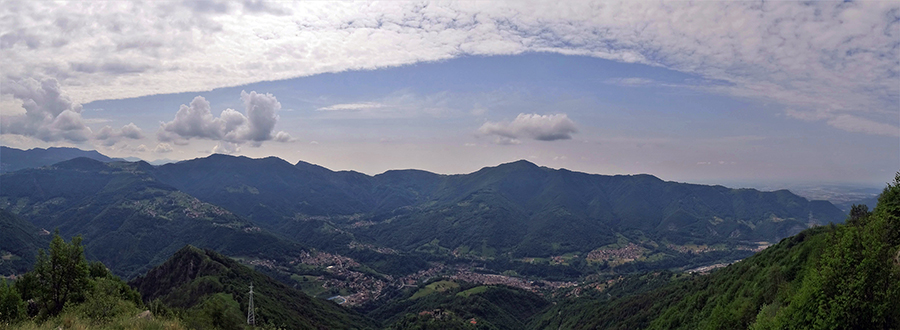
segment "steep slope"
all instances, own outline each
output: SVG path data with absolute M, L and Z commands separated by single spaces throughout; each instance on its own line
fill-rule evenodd
M 153 167 L 146 163 L 105 163 L 85 158 L 76 158 L 50 167 L 23 170 L 2 175 L 3 188 L 0 192 L 0 206 L 43 228 L 58 228 L 63 236 L 83 235 L 88 258 L 102 261 L 118 275 L 128 278 L 143 273 L 152 266 L 161 263 L 184 244 L 192 244 L 235 256 L 243 256 L 287 262 L 302 254 L 305 250 L 297 244 L 279 238 L 222 208 L 202 202 L 146 175 Z
M 60 162 L 80 157 L 84 157 L 104 162 L 110 162 L 114 160 L 94 150 L 87 151 L 74 148 L 66 148 L 54 147 L 45 149 L 37 148 L 26 150 L 0 146 L 0 173 L 11 172 L 27 168 L 34 168 L 51 165 Z
M 50 236 L 28 222 L 18 217 L 4 209 L 0 209 L 0 276 L 6 276 L 26 273 L 33 265 L 39 249 L 43 248 L 49 244 Z
M 381 321 L 391 329 L 425 328 L 430 329 L 462 328 L 475 329 L 524 329 L 530 318 L 539 313 L 549 306 L 550 302 L 535 293 L 510 287 L 497 285 L 480 286 L 469 283 L 442 280 L 422 285 L 408 293 L 405 297 L 396 300 L 369 313 L 369 316 Z
M 374 323 L 359 315 L 330 302 L 312 298 L 299 291 L 210 250 L 203 250 L 190 246 L 186 246 L 175 253 L 169 260 L 129 283 L 141 293 L 144 300 L 148 302 L 157 300 L 171 307 L 187 310 L 187 322 L 190 326 L 192 312 L 201 310 L 214 301 L 228 307 L 221 313 L 225 315 L 236 315 L 235 323 L 240 324 L 246 321 L 240 317 L 247 315 L 247 308 L 249 301 L 249 285 L 253 284 L 255 311 L 257 324 L 267 324 L 290 329 L 375 329 Z
M 231 211 L 249 218 L 265 226 L 269 226 L 282 221 L 293 218 L 298 214 L 315 216 L 335 214 L 350 214 L 367 211 L 372 207 L 368 196 L 360 196 L 354 192 L 358 185 L 351 185 L 344 176 L 321 167 L 303 163 L 294 166 L 281 159 L 273 157 L 254 159 L 215 154 L 208 157 L 172 164 L 162 165 L 154 171 L 154 177 L 180 190 L 214 204 L 227 206 Z
M 886 189 L 873 213 L 852 213 L 846 225 L 817 227 L 788 238 L 758 254 L 711 274 L 674 282 L 660 289 L 616 300 L 605 300 L 603 292 L 592 292 L 588 296 L 555 306 L 531 324 L 531 328 L 540 329 L 809 329 L 895 329 L 900 327 L 900 227 L 900 174 L 894 182 Z

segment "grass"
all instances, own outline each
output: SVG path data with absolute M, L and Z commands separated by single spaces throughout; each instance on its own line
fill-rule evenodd
M 317 276 L 302 275 L 292 274 L 290 279 L 294 280 L 297 286 L 296 288 L 302 291 L 310 296 L 322 298 L 327 298 L 331 296 L 329 290 L 322 286 L 323 281 L 319 281 Z
M 489 288 L 486 286 L 479 286 L 457 293 L 457 296 L 464 297 L 468 297 L 474 294 L 479 294 L 484 292 Z
M 20 330 L 42 330 L 69 329 L 78 330 L 97 329 L 101 330 L 112 329 L 131 329 L 154 330 L 177 330 L 188 329 L 177 320 L 162 319 L 150 316 L 142 318 L 137 315 L 121 315 L 107 322 L 99 323 L 84 317 L 75 313 L 66 313 L 41 323 L 37 323 L 33 321 L 26 321 L 11 325 L 3 329 Z
M 433 293 L 438 292 L 442 292 L 459 287 L 459 284 L 451 281 L 439 281 L 430 284 L 419 290 L 409 298 L 413 300 L 424 297 Z

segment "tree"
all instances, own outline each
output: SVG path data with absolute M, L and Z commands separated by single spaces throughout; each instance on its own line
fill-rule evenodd
M 871 213 L 868 209 L 867 205 L 860 205 L 852 204 L 851 209 L 847 223 L 853 225 L 863 225 Z
M 0 284 L 0 324 L 6 324 L 13 323 L 18 320 L 24 318 L 26 306 L 19 293 L 15 288 L 8 285 L 5 279 Z
M 85 292 L 89 289 L 89 266 L 83 254 L 84 249 L 81 245 L 82 240 L 80 236 L 73 237 L 69 245 L 59 236 L 58 230 L 50 244 L 49 254 L 42 249 L 39 252 L 34 271 L 38 286 L 35 299 L 40 307 L 40 315 L 45 316 L 54 316 L 61 312 L 66 303 L 83 301 Z

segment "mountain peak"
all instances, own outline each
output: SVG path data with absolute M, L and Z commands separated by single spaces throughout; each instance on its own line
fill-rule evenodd
M 541 167 L 527 160 L 522 159 L 517 161 L 507 163 L 503 163 L 498 165 L 494 167 L 487 167 L 483 168 L 480 172 L 485 170 L 489 173 L 507 173 L 526 172 L 530 173 L 540 171 Z
M 322 173 L 323 172 L 334 172 L 329 169 L 319 165 L 306 162 L 299 160 L 294 166 L 295 168 Z
M 524 159 L 521 159 L 516 161 L 508 163 L 501 164 L 500 166 L 507 165 L 526 166 L 535 167 L 539 167 L 539 166 L 529 161 Z
M 107 167 L 106 163 L 101 161 L 85 157 L 79 157 L 60 162 L 53 165 L 54 167 L 59 168 L 67 169 L 84 170 L 101 170 Z
M 524 159 L 519 160 L 507 163 L 502 163 L 493 168 L 502 169 L 538 169 L 541 167 L 536 164 Z

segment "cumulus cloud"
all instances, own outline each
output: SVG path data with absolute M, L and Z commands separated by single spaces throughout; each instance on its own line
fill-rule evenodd
M 95 139 L 101 141 L 104 146 L 111 146 L 119 142 L 124 138 L 137 140 L 144 137 L 143 131 L 133 123 L 126 124 L 120 129 L 114 129 L 110 126 L 106 125 L 99 130 L 97 132 L 94 136 Z
M 248 94 L 242 90 L 241 96 L 247 111 L 248 123 L 247 130 L 242 136 L 238 136 L 238 139 L 244 139 L 259 142 L 273 139 L 272 132 L 278 119 L 277 111 L 281 109 L 281 105 L 272 94 L 258 94 L 254 91 Z
M 238 153 L 242 150 L 239 145 L 235 143 L 221 141 L 210 151 L 215 154 L 233 154 Z
M 173 149 L 171 145 L 167 143 L 158 143 L 156 147 L 153 150 L 154 153 L 168 153 L 173 151 Z
M 287 133 L 283 131 L 280 131 L 275 134 L 274 139 L 275 141 L 280 142 L 291 142 L 295 140 Z
M 496 143 L 501 144 L 518 144 L 520 138 L 528 138 L 543 141 L 553 141 L 558 140 L 571 139 L 571 134 L 576 133 L 577 129 L 574 122 L 568 118 L 566 114 L 541 115 L 535 114 L 527 114 L 521 113 L 512 122 L 486 122 L 478 129 L 478 133 L 485 135 L 492 135 L 497 137 Z
M 169 2 L 73 2 L 62 4 L 40 1 L 15 3 L 0 8 L 0 55 L 4 77 L 65 77 L 66 88 L 77 102 L 209 89 L 332 72 L 372 69 L 466 56 L 552 52 L 659 66 L 722 82 L 709 91 L 774 101 L 798 109 L 819 108 L 831 114 L 823 121 L 849 115 L 877 122 L 897 118 L 900 45 L 897 23 L 900 4 L 888 1 L 838 2 L 673 2 L 655 1 L 551 2 L 455 2 L 447 3 L 389 2 L 367 3 L 316 1 L 275 3 L 247 0 L 242 3 L 191 1 L 176 5 Z M 621 80 L 618 84 L 641 85 L 639 80 Z M 850 125 L 832 125 L 844 129 Z
M 38 138 L 46 142 L 65 140 L 76 142 L 81 142 L 87 140 L 92 132 L 90 128 L 86 126 L 81 116 L 82 106 L 72 101 L 61 89 L 57 79 L 46 79 L 40 82 L 31 78 L 27 78 L 17 81 L 5 81 L 3 92 L 11 94 L 13 98 L 21 102 L 21 107 L 25 109 L 25 114 L 17 116 L 3 116 L 0 120 L 0 128 L 4 134 L 15 134 Z
M 241 98 L 246 110 L 246 115 L 233 109 L 224 109 L 218 117 L 212 114 L 209 102 L 201 96 L 195 97 L 189 105 L 181 105 L 173 121 L 161 123 L 156 137 L 162 142 L 173 142 L 177 144 L 186 144 L 188 140 L 193 138 L 217 140 L 235 144 L 250 142 L 257 146 L 264 141 L 273 140 L 281 142 L 287 142 L 293 140 L 288 133 L 281 131 L 273 134 L 274 127 L 279 118 L 277 112 L 282 106 L 272 94 L 261 94 L 254 91 L 249 92 L 241 91 Z M 229 148 L 221 150 L 234 150 Z

